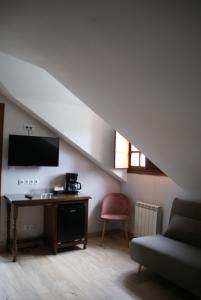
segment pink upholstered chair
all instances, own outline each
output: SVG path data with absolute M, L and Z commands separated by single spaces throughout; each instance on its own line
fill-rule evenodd
M 120 193 L 110 193 L 105 196 L 102 203 L 101 218 L 102 219 L 104 220 L 103 224 L 102 237 L 101 243 L 103 243 L 104 236 L 105 234 L 106 222 L 109 221 L 123 221 L 125 225 L 125 236 L 127 243 L 128 241 L 128 223 L 130 208 L 130 203 L 128 198 L 124 195 Z

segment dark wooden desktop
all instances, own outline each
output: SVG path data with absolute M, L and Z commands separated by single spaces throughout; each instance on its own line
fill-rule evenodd
M 85 250 L 87 243 L 88 219 L 88 201 L 92 197 L 80 194 L 76 195 L 68 195 L 64 194 L 54 195 L 49 198 L 43 198 L 39 195 L 34 195 L 32 199 L 26 199 L 25 195 L 19 194 L 11 194 L 3 196 L 7 202 L 7 250 L 11 249 L 13 260 L 14 263 L 17 258 L 18 242 L 17 231 L 18 207 L 44 206 L 44 237 L 46 242 L 52 249 L 55 254 L 60 247 L 70 246 L 78 244 L 83 244 Z M 82 238 L 64 242 L 58 241 L 58 209 L 60 205 L 65 205 L 74 204 L 79 203 L 84 205 L 84 235 Z M 13 236 L 13 240 L 11 244 L 11 238 L 10 240 L 11 223 L 12 224 Z

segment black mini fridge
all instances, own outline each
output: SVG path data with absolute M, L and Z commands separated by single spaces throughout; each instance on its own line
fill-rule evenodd
M 75 203 L 77 204 L 59 205 L 58 210 L 58 241 L 62 243 L 83 239 L 85 235 L 85 207 L 84 203 Z

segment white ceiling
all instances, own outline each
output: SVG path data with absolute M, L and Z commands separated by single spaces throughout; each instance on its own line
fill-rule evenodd
M 201 120 L 200 116 L 201 108 L 201 87 L 200 83 L 201 71 L 201 1 L 170 1 L 116 0 L 102 1 L 98 0 L 36 1 L 20 1 L 4 1 L 0 3 L 0 50 L 43 67 L 48 71 L 91 108 L 138 147 L 179 185 L 188 190 L 201 192 L 201 162 L 200 158 L 201 148 Z

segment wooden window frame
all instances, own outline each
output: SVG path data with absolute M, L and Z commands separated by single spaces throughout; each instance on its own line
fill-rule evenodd
M 133 144 L 129 143 L 129 148 L 128 163 L 129 161 L 127 172 L 130 173 L 144 174 L 149 175 L 164 176 L 168 176 L 164 173 L 156 166 L 146 157 L 146 162 L 148 162 L 153 166 L 150 169 L 145 167 L 139 166 L 131 166 L 131 154 L 134 153 L 139 153 L 139 158 L 142 153 L 141 151 L 132 151 L 131 149 L 132 145 Z

